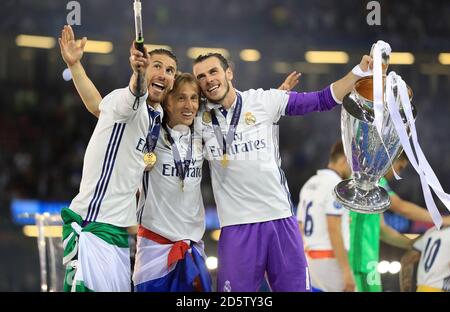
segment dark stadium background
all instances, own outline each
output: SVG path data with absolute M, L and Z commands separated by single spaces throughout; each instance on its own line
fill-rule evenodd
M 191 47 L 211 47 L 228 49 L 235 71 L 235 85 L 238 89 L 278 87 L 289 71 L 296 69 L 303 73 L 297 91 L 311 91 L 323 88 L 349 71 L 379 38 L 389 42 L 394 52 L 411 52 L 416 59 L 412 65 L 391 65 L 390 69 L 401 75 L 414 91 L 414 102 L 418 109 L 417 128 L 422 147 L 446 191 L 450 191 L 450 66 L 438 62 L 439 53 L 450 52 L 450 2 L 437 0 L 381 1 L 381 26 L 369 26 L 366 21 L 368 1 L 296 0 L 204 0 L 143 0 L 145 42 L 171 46 L 178 57 L 181 71 L 191 71 L 191 61 L 185 52 Z M 39 262 L 36 239 L 24 236 L 21 226 L 13 223 L 10 208 L 12 199 L 37 199 L 43 201 L 70 201 L 76 194 L 79 186 L 84 151 L 97 120 L 85 109 L 71 81 L 67 82 L 61 78 L 65 68 L 57 44 L 51 49 L 24 48 L 16 45 L 17 35 L 24 34 L 58 37 L 68 14 L 67 1 L 45 0 L 3 0 L 0 6 L 0 291 L 39 291 Z M 81 0 L 81 26 L 73 26 L 77 37 L 86 36 L 90 39 L 112 41 L 114 50 L 107 55 L 86 53 L 82 61 L 88 74 L 103 95 L 127 84 L 130 73 L 128 60 L 129 46 L 134 34 L 132 1 Z M 293 201 L 297 204 L 299 190 L 307 178 L 326 165 L 329 147 L 340 137 L 340 108 L 327 113 L 310 115 L 303 118 L 283 118 L 280 123 L 280 149 Z M 393 182 L 391 186 L 400 196 L 424 206 L 419 179 L 410 166 L 403 174 L 403 180 Z M 304 54 L 309 50 L 341 50 L 350 54 L 347 64 L 307 64 Z M 428 225 L 404 223 L 393 220 L 390 224 L 405 233 L 421 233 Z M 205 205 L 214 210 L 214 202 L 206 168 L 202 187 Z M 258 62 L 244 62 L 239 55 L 241 49 L 257 49 L 262 56 Z M 390 261 L 399 260 L 402 251 L 382 245 L 380 258 Z M 398 274 L 383 274 L 384 290 L 398 291 Z M 216 255 L 216 243 L 210 239 L 209 230 L 205 235 L 208 255 Z

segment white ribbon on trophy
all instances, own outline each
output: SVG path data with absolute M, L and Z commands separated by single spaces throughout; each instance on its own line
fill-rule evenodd
M 383 119 L 383 110 L 384 112 L 383 103 L 383 88 L 382 57 L 382 48 L 388 48 L 390 53 L 390 46 L 386 43 L 382 41 L 378 41 L 374 46 L 372 50 L 373 64 L 373 86 L 374 120 L 374 124 L 381 138 L 382 125 Z
M 436 175 L 427 160 L 421 148 L 419 143 L 416 129 L 406 85 L 402 78 L 393 71 L 388 76 L 386 81 L 387 103 L 388 109 L 403 148 L 411 164 L 419 175 L 427 208 L 436 227 L 440 228 L 442 224 L 442 217 L 439 212 L 434 201 L 430 188 L 431 187 L 436 194 L 450 212 L 450 195 L 444 191 Z M 399 108 L 401 102 L 411 133 L 411 137 L 414 149 L 417 155 L 417 159 L 413 151 L 407 131 L 400 115 Z M 398 92 L 397 97 L 394 97 L 393 88 L 396 83 Z
M 437 228 L 440 228 L 442 224 L 442 217 L 437 208 L 432 195 L 430 186 L 436 194 L 450 212 L 450 195 L 444 191 L 437 177 L 426 158 L 421 148 L 419 143 L 407 87 L 402 78 L 394 72 L 390 72 L 386 79 L 386 100 L 389 113 L 400 140 L 400 142 L 411 164 L 419 175 L 426 205 L 433 221 Z M 381 139 L 384 110 L 383 99 L 383 80 L 382 53 L 391 54 L 391 49 L 389 44 L 380 40 L 372 47 L 373 67 L 373 90 L 374 112 L 374 124 Z M 406 116 L 414 149 L 417 155 L 417 160 L 410 142 L 410 138 L 405 125 L 400 114 L 400 102 Z M 393 88 L 396 84 L 398 92 L 397 97 L 394 97 Z M 393 169 L 394 176 L 397 180 L 401 179 Z
M 373 44 L 371 51 L 371 54 L 373 58 L 373 82 L 374 124 L 376 128 L 387 155 L 389 155 L 389 153 L 382 138 L 382 128 L 384 111 L 383 98 L 383 78 L 382 55 L 383 53 L 390 57 L 392 50 L 390 46 L 387 42 L 378 39 L 377 43 Z M 394 175 L 397 180 L 401 180 L 402 179 L 397 173 L 394 169 L 393 164 L 393 160 L 389 158 L 389 161 Z

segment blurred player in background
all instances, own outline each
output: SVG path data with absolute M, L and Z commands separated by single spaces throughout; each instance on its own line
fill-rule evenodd
M 427 222 L 431 223 L 433 222 L 429 213 L 427 209 L 421 207 L 409 201 L 405 200 L 400 197 L 390 188 L 389 183 L 394 177 L 394 173 L 391 167 L 384 177 L 380 179 L 379 185 L 384 188 L 388 192 L 391 202 L 390 211 L 394 212 L 410 220 L 414 221 Z M 394 170 L 399 174 L 408 166 L 409 162 L 406 153 L 402 152 L 396 160 L 394 161 L 393 166 Z M 443 217 L 443 224 L 450 225 L 450 219 L 447 215 L 447 217 Z
M 418 262 L 417 273 L 417 285 L 416 292 L 450 292 L 450 226 L 445 226 L 439 230 L 434 227 L 430 228 L 427 232 L 414 243 L 413 250 L 407 252 L 401 259 L 402 269 L 400 273 L 400 285 L 401 291 L 411 292 L 415 289 L 413 282 L 414 265 Z
M 338 141 L 332 147 L 327 168 L 320 170 L 305 183 L 300 192 L 299 204 L 297 212 L 297 218 L 301 225 L 302 232 L 304 236 L 305 252 L 307 256 L 311 277 L 313 291 L 338 292 L 343 291 L 350 292 L 355 290 L 355 284 L 347 254 L 349 247 L 349 210 L 345 209 L 335 201 L 333 194 L 334 187 L 343 179 L 348 178 L 351 174 L 343 148 L 342 142 Z
M 379 244 L 380 238 L 387 244 L 403 248 L 407 248 L 412 242 L 407 243 L 406 238 L 384 223 L 382 215 L 376 214 L 363 214 L 351 211 L 350 214 L 350 238 L 351 244 L 349 256 L 351 265 L 353 270 L 359 291 L 382 291 L 381 282 L 376 266 L 379 259 Z M 412 220 L 432 222 L 431 218 L 427 210 L 420 207 L 408 201 L 401 199 L 389 186 L 387 181 L 393 178 L 392 167 L 385 176 L 380 180 L 379 185 L 386 189 L 391 200 L 391 209 L 396 212 Z M 408 162 L 406 155 L 403 153 L 394 161 L 393 166 L 396 172 L 399 173 L 407 166 Z M 450 217 L 443 217 L 443 224 L 450 225 Z M 380 230 L 379 224 L 381 224 L 381 233 Z
M 389 226 L 385 223 L 382 214 L 366 214 L 350 211 L 350 241 L 349 258 L 356 284 L 356 290 L 360 292 L 382 292 L 381 278 L 377 269 L 379 258 L 380 239 L 389 245 L 404 249 L 410 249 L 413 241 L 408 238 Z

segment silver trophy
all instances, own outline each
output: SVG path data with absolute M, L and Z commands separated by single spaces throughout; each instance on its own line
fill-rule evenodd
M 343 100 L 343 106 L 341 116 L 341 124 L 342 138 L 345 154 L 352 171 L 352 178 L 341 182 L 335 187 L 334 192 L 337 201 L 341 203 L 345 208 L 358 212 L 370 214 L 383 212 L 390 207 L 390 201 L 388 193 L 382 188 L 378 186 L 378 182 L 385 174 L 396 158 L 402 151 L 400 141 L 386 106 L 386 90 L 385 77 L 383 77 L 383 122 L 381 139 L 374 124 L 373 95 L 373 76 L 368 76 L 357 81 L 352 92 L 346 95 Z M 396 100 L 400 101 L 396 83 L 394 82 L 392 90 Z M 402 110 L 399 110 L 404 122 L 407 126 L 406 118 Z M 412 105 L 413 116 L 416 117 L 416 110 Z M 412 98 L 412 90 L 408 87 L 410 99 Z

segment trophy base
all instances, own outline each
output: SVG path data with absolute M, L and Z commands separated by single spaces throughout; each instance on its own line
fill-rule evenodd
M 368 214 L 375 214 L 385 212 L 390 206 L 391 202 L 387 191 L 380 187 L 376 186 L 373 189 L 366 191 L 357 187 L 353 179 L 349 179 L 341 182 L 334 187 L 334 195 L 337 201 L 342 204 L 345 208 L 356 212 Z

